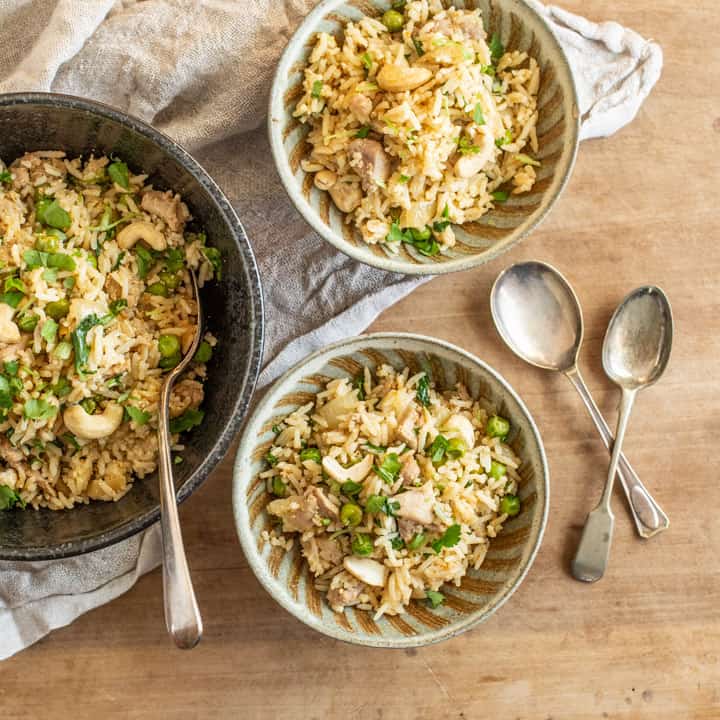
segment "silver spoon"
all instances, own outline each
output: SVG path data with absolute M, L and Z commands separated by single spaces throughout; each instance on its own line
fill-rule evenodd
M 161 391 L 158 424 L 160 505 L 161 511 L 161 530 L 163 550 L 163 582 L 165 618 L 168 631 L 179 648 L 189 649 L 197 645 L 202 635 L 203 626 L 191 579 L 184 548 L 178 513 L 171 461 L 169 422 L 169 401 L 174 382 L 190 363 L 198 348 L 202 332 L 202 314 L 196 277 L 190 269 L 191 282 L 197 309 L 197 324 L 192 344 L 179 364 L 172 369 L 165 378 Z
M 610 505 L 612 490 L 631 410 L 638 391 L 651 385 L 658 380 L 666 368 L 672 344 L 673 326 L 670 305 L 663 291 L 653 285 L 636 289 L 625 298 L 611 318 L 603 344 L 603 366 L 608 377 L 620 387 L 622 391 L 615 441 L 604 492 L 598 506 L 589 513 L 572 566 L 573 577 L 583 581 L 592 582 L 601 579 L 607 566 L 614 525 L 614 517 Z
M 580 395 L 606 447 L 610 451 L 613 439 L 610 429 L 597 407 L 584 381 L 577 364 L 578 357 L 583 337 L 583 322 L 580 304 L 569 283 L 553 266 L 537 261 L 530 261 L 512 265 L 498 276 L 491 291 L 491 313 L 499 334 L 512 351 L 527 362 L 541 368 L 561 372 L 566 375 Z M 644 486 L 625 457 L 620 455 L 619 474 L 638 533 L 641 537 L 649 538 L 670 526 L 668 518 Z

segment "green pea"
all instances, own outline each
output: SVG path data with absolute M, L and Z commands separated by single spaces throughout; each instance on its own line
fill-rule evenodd
M 166 285 L 162 282 L 155 282 L 148 286 L 146 290 L 149 293 L 157 296 L 168 297 L 168 290 Z
M 493 460 L 491 463 L 491 467 L 489 472 L 489 476 L 497 480 L 504 476 L 507 471 L 506 466 Z
M 46 308 L 46 314 L 54 320 L 58 320 L 66 316 L 69 311 L 69 302 L 66 298 L 61 300 L 49 302 Z
M 167 271 L 161 271 L 159 275 L 160 280 L 165 284 L 167 288 L 171 290 L 175 290 L 179 286 L 181 279 L 178 274 Z
M 315 447 L 304 448 L 300 453 L 300 461 L 312 460 L 318 463 L 322 462 L 322 457 L 319 449 Z
M 285 497 L 287 494 L 287 486 L 282 480 L 279 476 L 273 477 L 271 486 L 272 490 L 272 494 L 278 497 Z
M 487 423 L 486 431 L 486 435 L 490 437 L 497 437 L 503 440 L 506 438 L 510 430 L 510 422 L 506 419 L 496 415 L 490 417 Z
M 179 352 L 178 353 L 171 355 L 167 357 L 162 357 L 158 364 L 160 368 L 166 370 L 171 369 L 178 365 L 181 360 L 181 356 Z
M 381 20 L 389 32 L 396 32 L 402 29 L 405 21 L 403 15 L 398 11 L 390 9 L 385 12 L 382 17 Z
M 200 343 L 194 357 L 195 362 L 203 363 L 207 363 L 211 359 L 212 355 L 212 348 L 208 342 L 203 340 Z
M 461 438 L 451 438 L 448 443 L 448 446 L 446 452 L 447 456 L 452 459 L 456 459 L 463 456 L 466 451 L 466 446 Z
M 16 323 L 20 331 L 27 333 L 33 332 L 39 321 L 39 316 L 33 313 L 24 313 L 17 318 Z
M 372 540 L 367 534 L 357 533 L 353 538 L 351 544 L 352 550 L 355 555 L 364 556 L 370 555 L 373 551 L 373 544 Z
M 160 353 L 163 358 L 167 358 L 180 353 L 180 343 L 179 339 L 176 335 L 168 334 L 166 335 L 160 335 L 158 342 L 158 348 Z
M 411 228 L 410 231 L 413 238 L 416 242 L 420 242 L 429 240 L 431 236 L 431 230 L 427 225 L 423 228 L 419 229 L 415 228 Z
M 353 503 L 345 503 L 340 510 L 340 519 L 344 526 L 358 526 L 362 520 L 362 509 L 357 505 Z
M 521 505 L 519 497 L 511 494 L 507 494 L 500 500 L 500 512 L 509 516 L 516 516 L 520 511 Z
M 34 248 L 42 252 L 56 252 L 59 248 L 59 238 L 52 236 L 49 233 L 46 235 L 39 236 L 36 240 Z
M 96 401 L 92 398 L 84 398 L 80 403 L 81 407 L 85 410 L 85 412 L 91 415 L 96 411 L 97 405 Z

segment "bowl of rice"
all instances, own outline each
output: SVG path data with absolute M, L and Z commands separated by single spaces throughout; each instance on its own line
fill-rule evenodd
M 409 274 L 434 274 L 461 270 L 487 262 L 526 236 L 547 214 L 560 195 L 572 171 L 579 139 L 579 115 L 576 89 L 565 55 L 543 19 L 522 0 L 374 0 L 362 3 L 324 0 L 308 15 L 291 40 L 279 64 L 270 97 L 269 128 L 272 151 L 284 187 L 304 218 L 321 236 L 354 259 L 386 270 Z
M 247 237 L 229 202 L 205 171 L 178 145 L 146 124 L 109 107 L 83 99 L 54 94 L 32 93 L 0 96 L 0 560 L 54 559 L 95 550 L 135 534 L 159 518 L 159 495 L 156 471 L 159 393 L 166 376 L 192 345 L 199 314 L 190 273 L 198 280 L 203 319 L 202 340 L 191 364 L 174 385 L 169 407 L 174 478 L 180 502 L 189 497 L 224 454 L 247 409 L 260 364 L 263 331 L 262 300 L 257 269 Z
M 284 375 L 265 396 L 245 428 L 234 468 L 233 505 L 239 538 L 252 569 L 269 594 L 294 616 L 318 631 L 348 642 L 379 647 L 412 647 L 450 638 L 485 620 L 507 601 L 526 575 L 540 546 L 548 513 L 548 470 L 542 442 L 530 412 L 504 379 L 480 359 L 444 341 L 412 334 L 380 333 L 345 340 L 313 354 Z

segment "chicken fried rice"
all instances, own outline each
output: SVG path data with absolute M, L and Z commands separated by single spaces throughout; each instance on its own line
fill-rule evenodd
M 319 590 L 325 592 L 330 606 L 339 613 L 348 605 L 375 612 L 375 616 L 403 613 L 412 599 L 428 601 L 434 608 L 443 602 L 442 584 L 459 585 L 469 568 L 480 568 L 491 541 L 501 529 L 507 518 L 520 513 L 518 458 L 505 442 L 511 427 L 485 400 L 474 400 L 462 385 L 451 391 L 438 392 L 425 373 L 396 372 L 391 366 L 380 366 L 374 378 L 367 367 L 360 377 L 331 380 L 315 399 L 284 418 L 273 430 L 278 432 L 266 457 L 269 468 L 261 474 L 274 498 L 266 509 L 282 526 L 265 533 L 265 539 L 280 548 L 291 549 L 296 537 Z
M 220 273 L 220 252 L 206 245 L 203 232 L 189 232 L 190 213 L 179 195 L 154 189 L 143 175 L 134 175 L 121 159 L 102 157 L 68 159 L 62 151 L 41 151 L 26 154 L 7 167 L 0 161 L 0 510 L 18 507 L 65 509 L 91 500 L 116 501 L 129 491 L 134 480 L 155 471 L 157 461 L 157 422 L 159 395 L 164 375 L 179 362 L 193 341 L 197 316 L 188 267 L 197 270 L 199 285 Z M 202 422 L 203 384 L 215 339 L 207 333 L 187 373 L 173 391 L 170 406 L 175 462 L 181 462 L 180 433 Z
M 300 166 L 314 175 L 314 186 L 327 191 L 345 219 L 370 244 L 379 244 L 396 254 L 404 242 L 424 255 L 434 255 L 456 243 L 452 226 L 475 221 L 511 195 L 530 191 L 540 162 L 525 151 L 537 153 L 537 97 L 540 81 L 538 62 L 523 51 L 506 51 L 497 35 L 487 38 L 480 10 L 444 9 L 438 0 L 415 0 L 397 3 L 379 19 L 368 17 L 346 24 L 341 39 L 324 32 L 318 33 L 304 72 L 303 91 L 293 115 L 311 127 L 307 139 L 310 149 Z

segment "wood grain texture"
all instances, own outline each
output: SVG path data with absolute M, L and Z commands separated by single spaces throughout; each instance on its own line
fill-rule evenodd
M 715 190 L 719 179 L 717 156 L 720 140 L 718 12 L 715 2 L 565 0 L 563 6 L 596 19 L 615 19 L 660 42 L 666 55 L 664 75 L 632 125 L 611 138 L 583 143 L 569 188 L 545 223 L 514 251 L 484 268 L 431 281 L 380 317 L 372 329 L 419 331 L 458 343 L 501 370 L 533 411 L 545 441 L 551 470 L 550 524 L 535 565 L 515 596 L 487 623 L 450 642 L 420 650 L 380 651 L 341 644 L 310 631 L 270 600 L 247 567 L 235 536 L 230 507 L 231 455 L 181 511 L 192 570 L 206 625 L 204 641 L 193 652 L 174 651 L 164 633 L 159 572 L 147 576 L 122 598 L 90 614 L 1 665 L 0 702 L 3 718 L 218 718 L 420 720 L 494 718 L 511 720 L 720 719 L 720 522 L 720 484 L 714 460 L 720 433 L 720 261 Z M 600 348 L 606 324 L 616 303 L 632 288 L 649 281 L 663 286 L 673 303 L 677 332 L 669 371 L 659 385 L 640 396 L 628 431 L 626 455 L 672 519 L 670 531 L 647 542 L 637 539 L 619 493 L 615 498 L 616 534 L 609 574 L 599 583 L 588 587 L 571 580 L 567 569 L 585 514 L 600 495 L 608 457 L 568 381 L 522 365 L 502 346 L 491 325 L 487 298 L 493 278 L 507 263 L 537 257 L 561 267 L 575 287 L 585 310 L 586 338 L 581 364 L 599 406 L 613 425 L 618 395 L 600 371 Z

